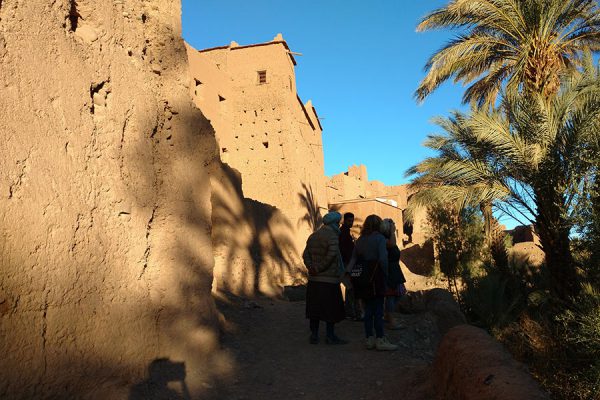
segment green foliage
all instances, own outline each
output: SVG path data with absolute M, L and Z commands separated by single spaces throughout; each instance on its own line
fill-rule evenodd
M 577 263 L 586 274 L 586 278 L 590 281 L 596 282 L 600 282 L 600 157 L 596 162 L 596 167 L 593 176 L 593 181 L 582 190 L 581 200 L 578 204 L 575 215 L 577 231 L 578 235 L 573 244 L 575 258 Z
M 515 320 L 517 315 L 524 307 L 526 303 L 525 291 L 523 285 L 514 276 L 506 274 L 501 271 L 488 267 L 486 273 L 482 276 L 467 280 L 465 285 L 465 289 L 461 296 L 464 304 L 463 308 L 472 323 L 493 330 L 500 328 Z
M 571 369 L 571 387 L 573 398 L 596 400 L 600 399 L 600 291 L 589 283 L 584 285 L 581 295 L 556 319 L 562 326 L 561 335 L 566 347 L 567 355 Z
M 476 103 L 480 106 L 493 104 L 498 94 L 505 85 L 510 93 L 524 89 L 544 95 L 556 93 L 559 85 L 559 77 L 569 70 L 581 65 L 581 55 L 586 49 L 598 50 L 600 41 L 600 18 L 596 0 L 455 0 L 425 16 L 416 29 L 422 31 L 436 29 L 461 29 L 461 34 L 433 55 L 426 64 L 427 75 L 420 84 L 415 95 L 420 102 L 445 81 L 450 79 L 468 85 L 462 101 Z
M 432 209 L 432 234 L 438 250 L 440 269 L 454 281 L 454 290 L 470 320 L 488 328 L 508 343 L 513 340 L 512 350 L 528 363 L 545 387 L 553 390 L 557 399 L 600 400 L 600 297 L 596 289 L 600 283 L 600 70 L 593 65 L 591 53 L 600 50 L 600 14 L 596 0 L 454 0 L 425 16 L 417 30 L 460 28 L 461 34 L 431 57 L 425 66 L 427 74 L 414 95 L 421 101 L 444 82 L 450 79 L 468 85 L 462 100 L 474 106 L 469 113 L 454 112 L 448 117 L 434 120 L 445 133 L 429 136 L 425 145 L 437 153 L 413 167 L 406 174 L 413 176 L 412 186 L 417 192 L 412 196 L 408 211 L 434 204 L 453 204 L 455 208 Z M 523 223 L 535 225 L 545 254 L 546 265 L 541 268 L 518 266 L 507 258 L 505 236 L 492 236 L 491 207 Z M 484 211 L 487 251 L 469 245 L 468 221 L 461 210 L 478 208 Z M 591 282 L 577 298 L 580 278 Z M 457 277 L 462 278 L 462 286 L 457 285 Z
M 469 277 L 475 274 L 481 262 L 484 238 L 483 237 L 483 222 L 481 216 L 475 208 L 469 207 L 458 210 L 454 207 L 438 203 L 430 207 L 428 213 L 429 237 L 434 243 L 437 253 L 437 264 L 441 272 L 449 278 L 449 283 L 455 286 L 450 288 L 458 297 L 460 290 L 457 280 L 462 277 Z

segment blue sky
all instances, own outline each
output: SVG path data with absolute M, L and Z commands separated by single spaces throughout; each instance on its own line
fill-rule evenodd
M 455 36 L 456 32 L 440 31 L 417 33 L 414 29 L 422 17 L 431 11 L 446 4 L 446 0 L 407 1 L 401 0 L 308 0 L 303 2 L 262 0 L 183 0 L 182 22 L 184 39 L 197 49 L 226 45 L 235 40 L 241 45 L 270 41 L 278 33 L 282 33 L 291 50 L 304 54 L 297 57 L 296 75 L 298 92 L 303 101 L 312 100 L 322 120 L 325 174 L 329 176 L 343 172 L 351 164 L 366 164 L 370 178 L 382 181 L 388 185 L 407 183 L 406 170 L 430 154 L 422 145 L 427 134 L 441 131 L 429 121 L 435 116 L 446 115 L 451 109 L 464 109 L 460 100 L 464 89 L 460 84 L 446 83 L 419 105 L 412 96 L 424 74 L 423 67 L 430 56 Z M 517 223 L 503 216 L 500 221 L 510 228 Z
M 428 122 L 433 116 L 446 114 L 449 110 L 461 107 L 462 86 L 449 84 L 443 86 L 419 106 L 412 96 L 424 74 L 423 67 L 429 56 L 453 37 L 451 32 L 436 32 L 416 33 L 415 28 L 421 18 L 428 12 L 447 3 L 441 0 L 415 1 L 383 0 L 360 1 L 356 0 L 295 1 L 183 0 L 183 37 L 197 49 L 226 45 L 233 40 L 241 44 L 257 43 L 271 40 L 280 31 L 292 50 L 304 54 L 297 58 L 296 74 L 298 91 L 303 101 L 312 100 L 322 120 L 325 163 L 325 173 L 329 176 L 345 171 L 349 165 L 362 163 L 367 166 L 370 179 L 380 180 L 389 185 L 405 183 L 404 171 L 429 154 L 421 145 L 427 134 L 440 131 Z

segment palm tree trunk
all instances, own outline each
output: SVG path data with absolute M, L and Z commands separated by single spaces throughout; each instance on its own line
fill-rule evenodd
M 480 204 L 480 209 L 482 213 L 484 220 L 484 229 L 486 244 L 491 247 L 492 237 L 492 223 L 493 219 L 492 202 L 487 201 Z
M 550 275 L 551 290 L 560 298 L 566 300 L 579 292 L 578 278 L 575 265 L 570 246 L 570 236 L 571 225 L 562 213 L 565 209 L 565 198 L 558 190 L 560 184 L 551 180 L 535 190 L 538 214 L 536 220 L 536 230 L 540 238 L 541 246 L 545 254 L 545 262 Z

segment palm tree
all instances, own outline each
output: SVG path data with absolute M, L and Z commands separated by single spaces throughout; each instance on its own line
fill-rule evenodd
M 522 90 L 541 94 L 547 97 L 558 92 L 561 75 L 581 65 L 581 56 L 586 49 L 600 51 L 600 16 L 596 0 L 453 0 L 447 5 L 426 15 L 417 27 L 418 31 L 445 28 L 459 28 L 465 31 L 449 43 L 430 58 L 425 67 L 427 74 L 415 93 L 417 100 L 422 101 L 441 84 L 450 78 L 469 86 L 464 93 L 463 102 L 480 105 L 493 105 L 503 86 L 509 94 Z
M 584 73 L 574 72 L 564 79 L 558 93 L 549 100 L 539 93 L 517 93 L 505 96 L 498 110 L 474 109 L 469 113 L 454 112 L 450 117 L 436 120 L 446 133 L 442 135 L 431 135 L 424 145 L 437 151 L 437 156 L 429 158 L 410 169 L 407 173 L 416 176 L 412 184 L 422 190 L 413 195 L 414 205 L 425 205 L 438 200 L 464 206 L 492 202 L 494 207 L 518 219 L 534 223 L 537 229 L 554 288 L 558 295 L 564 298 L 576 293 L 578 289 L 576 271 L 570 248 L 570 233 L 573 226 L 572 212 L 584 185 L 594 171 L 594 159 L 598 158 L 600 130 L 600 72 L 591 66 L 591 56 L 586 56 Z

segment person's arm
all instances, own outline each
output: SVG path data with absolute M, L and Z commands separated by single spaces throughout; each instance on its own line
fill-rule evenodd
M 391 238 L 387 239 L 387 246 L 388 248 L 393 247 L 397 245 L 396 232 L 396 228 L 395 223 L 392 222 L 391 227 L 390 237 Z
M 311 254 L 309 250 L 309 242 L 307 239 L 307 243 L 302 255 L 303 261 L 308 270 L 309 274 L 312 275 L 316 274 L 316 270 L 313 265 L 312 255 Z
M 379 241 L 378 239 L 378 258 L 379 264 L 386 277 L 388 274 L 388 254 L 386 246 L 386 239 L 385 239 L 382 234 Z

